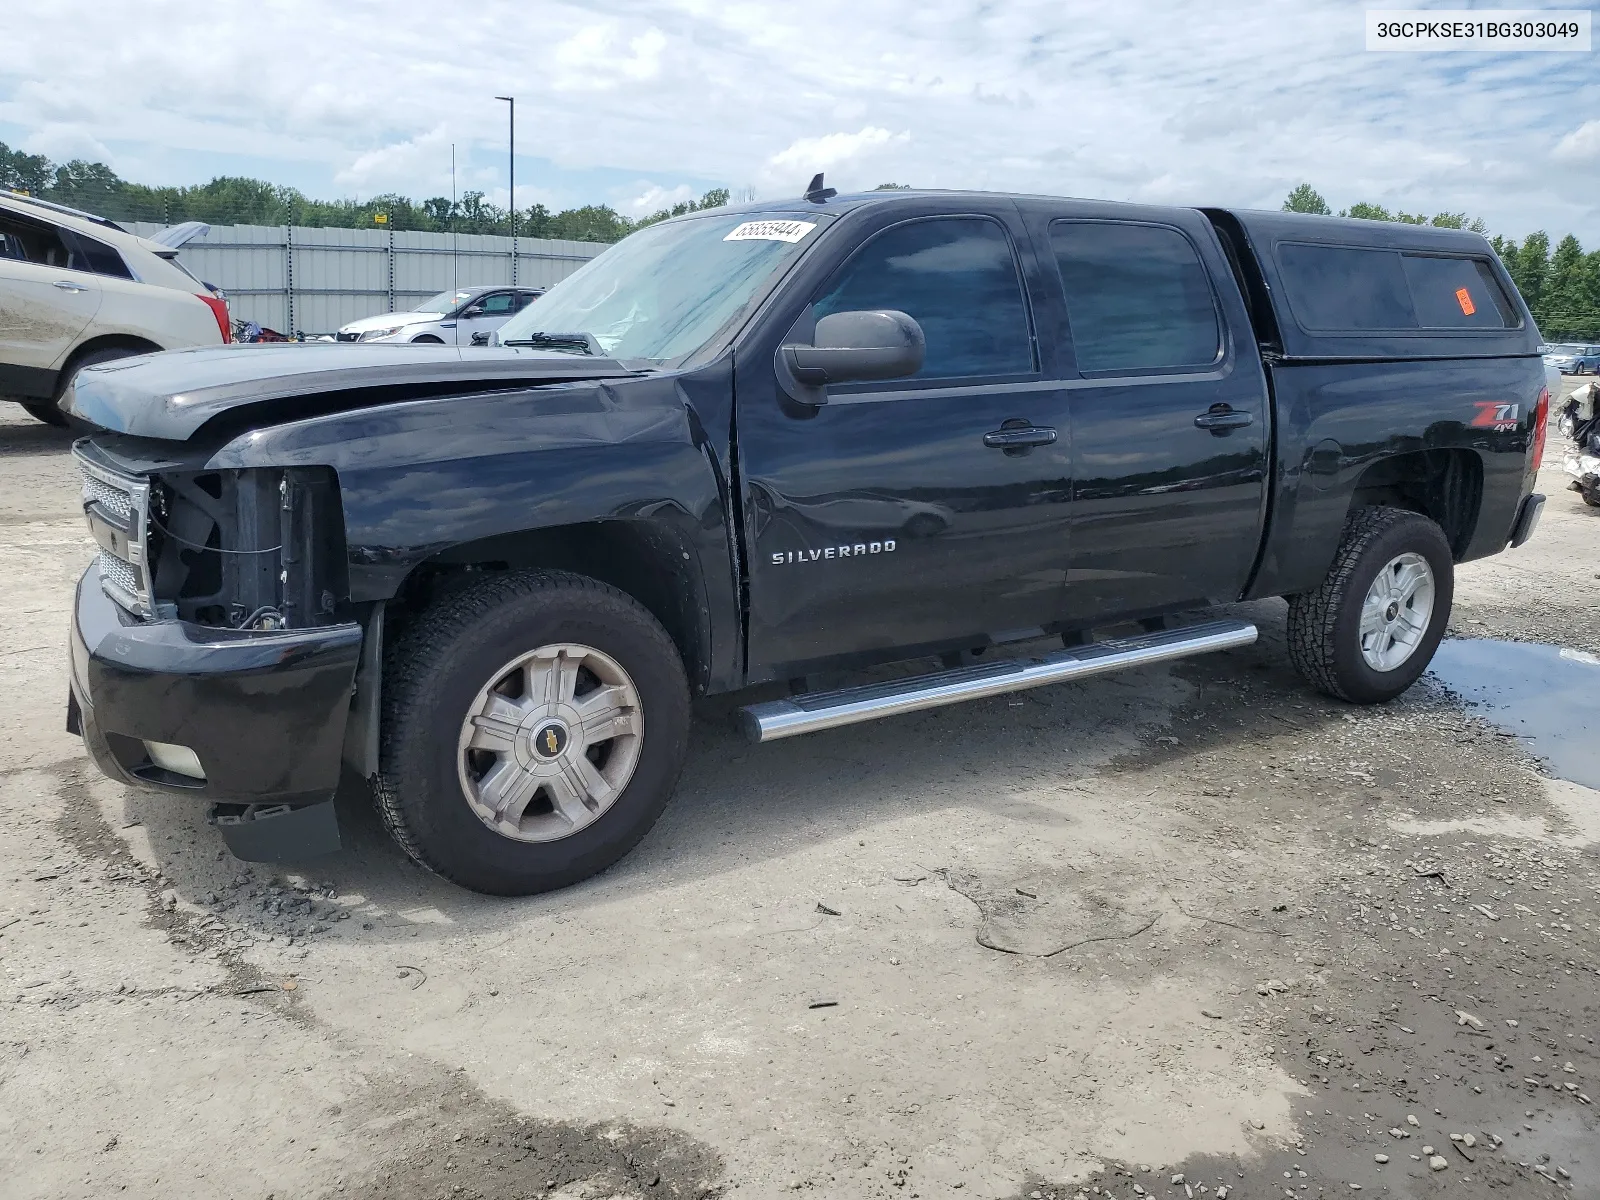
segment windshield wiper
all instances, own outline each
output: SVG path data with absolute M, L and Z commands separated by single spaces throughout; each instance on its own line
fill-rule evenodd
M 503 340 L 501 344 L 508 346 L 534 346 L 543 348 L 576 350 L 587 355 L 599 357 L 605 356 L 603 350 L 592 334 L 581 332 L 531 332 L 519 338 Z

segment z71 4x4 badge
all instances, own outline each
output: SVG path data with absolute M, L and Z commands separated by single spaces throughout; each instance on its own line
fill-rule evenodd
M 893 538 L 887 540 L 784 552 L 772 552 L 770 559 L 771 565 L 783 565 L 814 562 L 895 552 L 897 544 Z
M 1476 428 L 1486 428 L 1498 431 L 1507 431 L 1515 429 L 1519 423 L 1519 405 L 1515 403 L 1487 402 L 1474 402 L 1478 411 L 1470 426 Z

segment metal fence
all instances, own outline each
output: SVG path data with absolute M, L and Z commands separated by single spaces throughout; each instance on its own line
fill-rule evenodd
M 447 288 L 513 283 L 544 288 L 567 276 L 607 246 L 588 242 L 518 238 L 500 236 L 361 229 L 235 225 L 212 227 L 208 234 L 184 245 L 179 259 L 191 273 L 226 292 L 234 318 L 251 320 L 281 332 L 330 333 L 353 319 L 408 308 Z M 129 231 L 146 237 L 164 227 L 158 223 L 123 222 Z

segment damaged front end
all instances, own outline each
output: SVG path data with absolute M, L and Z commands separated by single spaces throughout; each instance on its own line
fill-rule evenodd
M 210 802 L 215 822 L 235 854 L 248 859 L 295 857 L 335 850 L 339 842 L 331 801 L 339 780 L 344 736 L 363 640 L 363 615 L 348 604 L 339 507 L 337 480 L 328 468 L 217 470 L 127 446 L 84 439 L 73 450 L 82 477 L 84 515 L 100 550 L 78 585 L 71 645 L 72 687 L 69 726 L 80 732 L 97 764 L 114 779 Z

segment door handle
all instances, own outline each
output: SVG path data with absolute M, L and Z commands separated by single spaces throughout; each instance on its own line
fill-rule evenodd
M 983 440 L 985 447 L 1002 449 L 1009 455 L 1025 454 L 1035 446 L 1050 445 L 1057 441 L 1057 430 L 1050 427 L 1039 427 L 1026 420 L 1012 419 L 1005 422 L 1000 429 L 985 434 Z
M 1253 414 L 1246 411 L 1235 410 L 1225 403 L 1218 403 L 1194 419 L 1195 426 L 1209 431 L 1216 436 L 1224 436 L 1234 429 L 1248 426 L 1253 423 Z
M 85 290 L 82 286 L 70 281 L 57 281 L 52 285 L 58 288 L 72 292 L 81 292 Z

